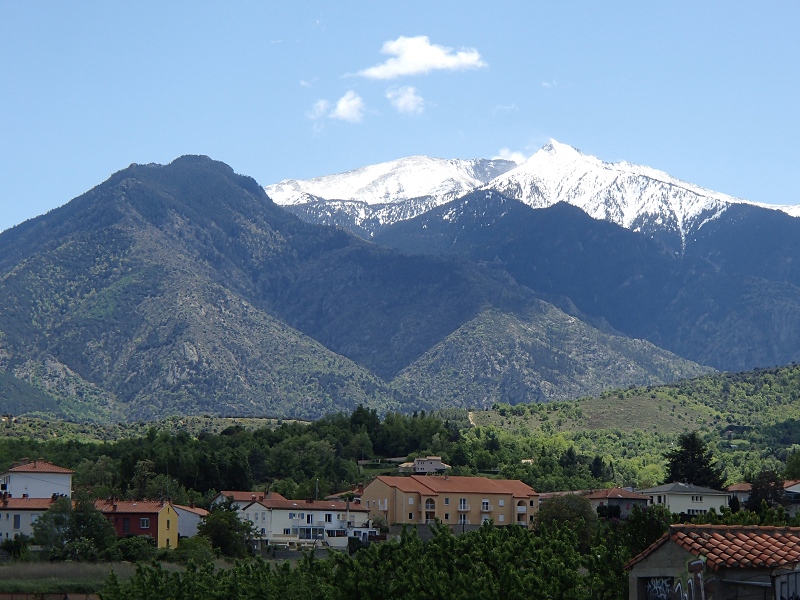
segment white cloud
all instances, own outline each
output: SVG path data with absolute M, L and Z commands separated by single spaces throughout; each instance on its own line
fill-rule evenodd
M 557 86 L 557 82 L 554 80 L 555 81 L 547 82 L 542 82 L 542 86 L 546 88 L 550 88 L 555 87 Z
M 330 108 L 330 104 L 326 99 L 321 99 L 316 101 L 309 112 L 307 113 L 307 117 L 313 120 L 317 120 L 325 116 L 328 112 Z
M 350 90 L 341 98 L 337 102 L 335 107 L 328 117 L 347 121 L 353 123 L 361 121 L 365 108 L 364 100 L 354 91 Z
M 502 113 L 509 113 L 513 111 L 517 111 L 519 110 L 515 103 L 510 104 L 512 105 L 497 105 L 492 111 L 493 114 Z
M 400 113 L 419 114 L 423 112 L 425 100 L 417 94 L 416 89 L 410 86 L 404 86 L 402 87 L 392 87 L 386 90 L 386 96 Z
M 499 155 L 492 157 L 492 159 L 501 159 L 510 160 L 515 162 L 519 165 L 526 161 L 527 157 L 523 153 L 519 151 L 512 151 L 507 148 L 503 148 L 499 150 Z
M 397 40 L 384 42 L 381 53 L 395 56 L 382 63 L 361 71 L 357 74 L 372 79 L 391 79 L 405 75 L 426 74 L 435 70 L 460 70 L 478 68 L 487 66 L 476 49 L 472 48 L 460 50 L 456 52 L 451 48 L 431 44 L 428 36 L 407 37 L 401 36 Z

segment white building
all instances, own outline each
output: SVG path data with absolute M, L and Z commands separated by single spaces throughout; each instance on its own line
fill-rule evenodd
M 18 535 L 33 536 L 32 524 L 50 508 L 55 498 L 12 498 L 4 495 L 0 504 L 0 536 L 1 540 L 11 539 Z
M 418 457 L 412 462 L 406 462 L 401 464 L 398 469 L 400 473 L 412 473 L 422 475 L 433 473 L 442 473 L 451 467 L 443 462 L 440 456 L 428 456 L 426 457 Z
M 173 504 L 172 506 L 178 516 L 178 534 L 179 538 L 186 537 L 191 537 L 197 534 L 197 529 L 202 518 L 209 513 L 204 509 L 192 506 L 185 506 Z
M 662 505 L 672 512 L 685 514 L 690 516 L 704 514 L 712 508 L 719 513 L 721 508 L 728 506 L 730 496 L 728 492 L 701 487 L 690 484 L 676 482 L 638 491 L 643 495 L 649 497 L 649 505 Z
M 348 537 L 357 537 L 364 542 L 371 535 L 377 534 L 376 530 L 370 528 L 369 509 L 358 504 L 338 501 L 327 501 L 273 499 L 256 500 L 240 509 L 240 519 L 251 522 L 261 537 L 255 545 L 260 548 L 266 545 L 287 549 L 294 549 L 313 546 L 328 546 L 338 548 L 346 548 L 348 544 Z
M 36 460 L 30 461 L 24 458 L 22 462 L 14 463 L 12 468 L 0 475 L 0 492 L 5 492 L 14 498 L 50 498 L 54 495 L 71 497 L 72 489 L 72 479 L 73 471 L 42 460 Z

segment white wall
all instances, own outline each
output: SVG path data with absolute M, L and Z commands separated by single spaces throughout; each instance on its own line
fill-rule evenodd
M 32 523 L 36 521 L 46 510 L 17 510 L 4 508 L 6 509 L 0 509 L 0 537 L 3 540 L 12 538 L 18 534 L 23 534 L 29 537 L 33 535 Z M 19 515 L 19 528 L 15 528 L 15 515 Z
M 39 472 L 29 473 L 9 473 L 5 474 L 2 481 L 6 486 L 6 491 L 15 498 L 21 498 L 26 495 L 31 498 L 48 498 L 55 494 L 71 497 L 72 485 L 71 486 L 72 475 L 60 473 L 43 473 Z
M 178 516 L 178 535 L 181 537 L 191 537 L 197 534 L 197 527 L 201 520 L 201 516 L 196 513 L 182 509 L 178 506 L 172 505 L 173 508 Z

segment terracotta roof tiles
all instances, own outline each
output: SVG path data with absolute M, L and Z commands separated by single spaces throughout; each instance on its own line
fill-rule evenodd
M 170 505 L 159 501 L 133 501 L 119 500 L 113 501 L 106 499 L 95 501 L 96 508 L 104 513 L 130 513 L 134 514 L 143 513 L 158 513 L 165 507 Z
M 6 472 L 15 473 L 49 473 L 70 474 L 74 474 L 74 471 L 58 466 L 46 461 L 40 460 L 35 460 L 11 468 Z
M 626 570 L 651 554 L 667 541 L 672 541 L 693 554 L 706 557 L 706 564 L 714 570 L 722 568 L 754 568 L 783 566 L 800 562 L 800 528 L 792 527 L 704 525 L 673 525 L 665 535 L 626 565 Z
M 0 505 L 0 510 L 48 510 L 54 501 L 54 498 L 6 498 Z
M 347 502 L 341 501 L 313 501 L 278 499 L 273 498 L 271 499 L 256 500 L 246 505 L 242 510 L 249 508 L 255 504 L 262 506 L 268 509 L 284 509 L 309 510 L 328 510 L 345 512 L 348 508 Z M 351 502 L 348 507 L 351 512 L 369 512 L 369 509 L 359 504 Z

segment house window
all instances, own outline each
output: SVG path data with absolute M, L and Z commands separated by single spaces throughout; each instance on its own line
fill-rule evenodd
M 445 521 L 449 520 L 450 515 L 448 514 L 450 513 L 445 513 L 444 515 L 444 519 Z
M 255 517 L 255 518 L 256 523 L 259 519 L 259 514 L 257 511 L 254 515 Z
M 250 514 L 248 513 L 245 514 L 245 519 L 249 521 L 250 519 Z
M 500 514 L 498 518 L 499 522 L 504 522 L 504 515 L 502 514 Z
M 21 516 L 19 514 L 15 514 L 13 518 L 13 528 L 16 529 L 20 529 Z
M 143 529 L 149 529 L 150 525 L 150 519 L 148 518 L 141 518 L 140 521 L 140 528 Z
M 408 503 L 409 505 L 413 505 L 414 504 L 414 500 L 413 497 L 409 497 L 408 499 Z
M 291 529 L 289 528 L 284 528 L 283 533 L 285 535 L 291 535 Z
M 533 507 L 535 506 L 535 502 L 534 500 L 530 500 L 529 503 L 530 506 Z
M 168 538 L 166 538 L 166 547 L 170 547 L 170 539 Z
M 130 519 L 126 517 L 123 517 L 123 533 L 125 534 L 130 533 Z
M 449 503 L 450 499 L 449 498 L 445 498 L 444 500 L 444 504 L 445 506 L 449 506 L 450 502 Z
M 466 506 L 467 506 L 465 498 L 461 498 L 460 500 L 459 498 L 459 510 L 466 510 Z
M 170 530 L 170 519 L 167 519 L 166 522 L 166 529 L 169 530 Z
M 409 521 L 413 521 L 413 513 L 408 513 L 408 517 Z
M 460 514 L 459 517 L 459 524 L 463 524 L 462 525 L 467 523 L 466 515 L 464 514 Z
M 305 519 L 305 514 L 303 513 L 298 513 L 297 516 L 297 518 L 301 520 Z
M 489 501 L 485 499 L 483 500 L 482 501 L 482 510 L 487 511 L 489 510 Z
M 265 521 L 265 512 L 263 512 L 261 513 L 262 521 Z
M 296 513 L 289 512 L 289 519 L 291 520 L 296 518 Z
M 504 505 L 504 499 L 499 499 L 498 503 L 500 507 L 503 507 Z
M 312 524 L 313 522 L 313 513 L 308 513 L 306 516 L 306 520 L 307 524 Z
M 657 503 L 660 504 L 662 503 L 662 498 L 659 494 L 659 496 L 657 496 Z
M 332 515 L 333 514 L 327 513 L 325 515 L 325 522 L 328 523 L 332 523 Z

